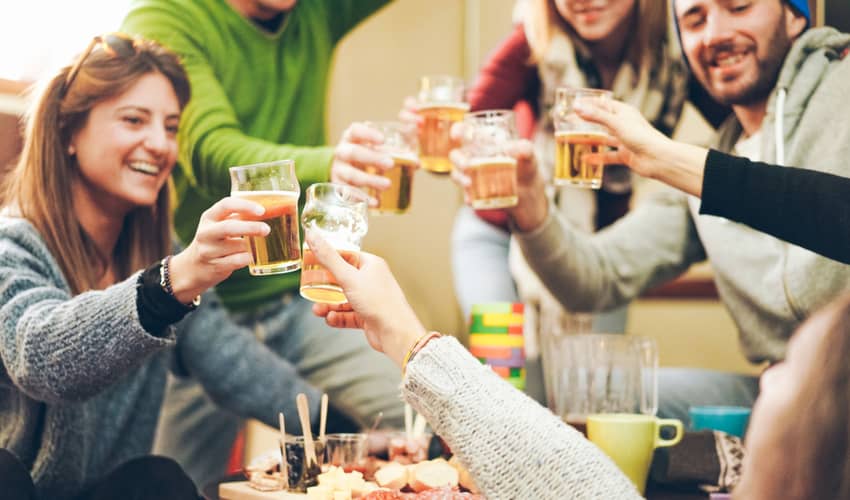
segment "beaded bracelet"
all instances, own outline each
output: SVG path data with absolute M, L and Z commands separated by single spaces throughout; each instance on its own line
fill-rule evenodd
M 171 257 L 170 255 L 162 259 L 160 266 L 160 285 L 168 294 L 176 299 L 175 297 L 170 279 L 169 268 L 169 264 Z M 202 296 L 198 295 L 188 304 L 184 304 L 187 308 L 193 309 L 197 308 L 200 304 Z
M 406 368 L 408 364 L 419 351 L 431 340 L 443 336 L 439 332 L 431 331 L 422 335 L 407 352 L 402 363 L 402 375 L 406 374 Z

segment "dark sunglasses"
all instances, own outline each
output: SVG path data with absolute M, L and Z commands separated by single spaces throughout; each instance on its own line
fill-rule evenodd
M 76 78 L 83 64 L 94 50 L 99 47 L 111 56 L 124 57 L 128 57 L 136 53 L 135 39 L 128 35 L 121 33 L 109 33 L 107 34 L 95 36 L 68 73 L 63 87 L 62 94 L 64 96 Z

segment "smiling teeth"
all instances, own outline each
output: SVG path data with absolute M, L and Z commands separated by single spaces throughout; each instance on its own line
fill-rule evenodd
M 722 67 L 726 66 L 730 66 L 735 64 L 739 62 L 743 59 L 743 55 L 739 54 L 729 56 L 716 59 L 717 65 Z
M 158 166 L 150 163 L 144 162 L 131 162 L 129 165 L 131 169 L 143 173 L 151 175 L 157 175 L 160 170 Z

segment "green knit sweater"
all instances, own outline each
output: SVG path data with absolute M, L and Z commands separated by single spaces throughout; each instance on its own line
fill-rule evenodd
M 179 236 L 185 242 L 191 241 L 201 213 L 230 192 L 229 167 L 285 158 L 294 159 L 302 190 L 310 184 L 328 180 L 333 148 L 327 145 L 325 103 L 334 48 L 345 34 L 390 0 L 302 0 L 289 12 L 277 32 L 268 33 L 233 10 L 225 0 L 135 0 L 121 30 L 159 41 L 179 54 L 189 75 L 193 97 L 183 113 L 178 139 L 180 144 L 179 167 L 174 174 L 178 197 L 174 223 Z M 299 275 L 295 273 L 256 278 L 243 269 L 217 287 L 218 294 L 230 309 L 248 309 L 298 287 Z

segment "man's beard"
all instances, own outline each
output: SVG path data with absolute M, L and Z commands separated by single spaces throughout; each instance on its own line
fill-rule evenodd
M 765 58 L 757 60 L 757 77 L 754 82 L 735 92 L 721 95 L 712 87 L 708 86 L 703 82 L 705 87 L 715 100 L 726 106 L 731 106 L 735 105 L 744 106 L 762 102 L 769 96 L 776 84 L 786 56 L 791 46 L 792 42 L 781 23 L 767 42 L 768 53 Z

